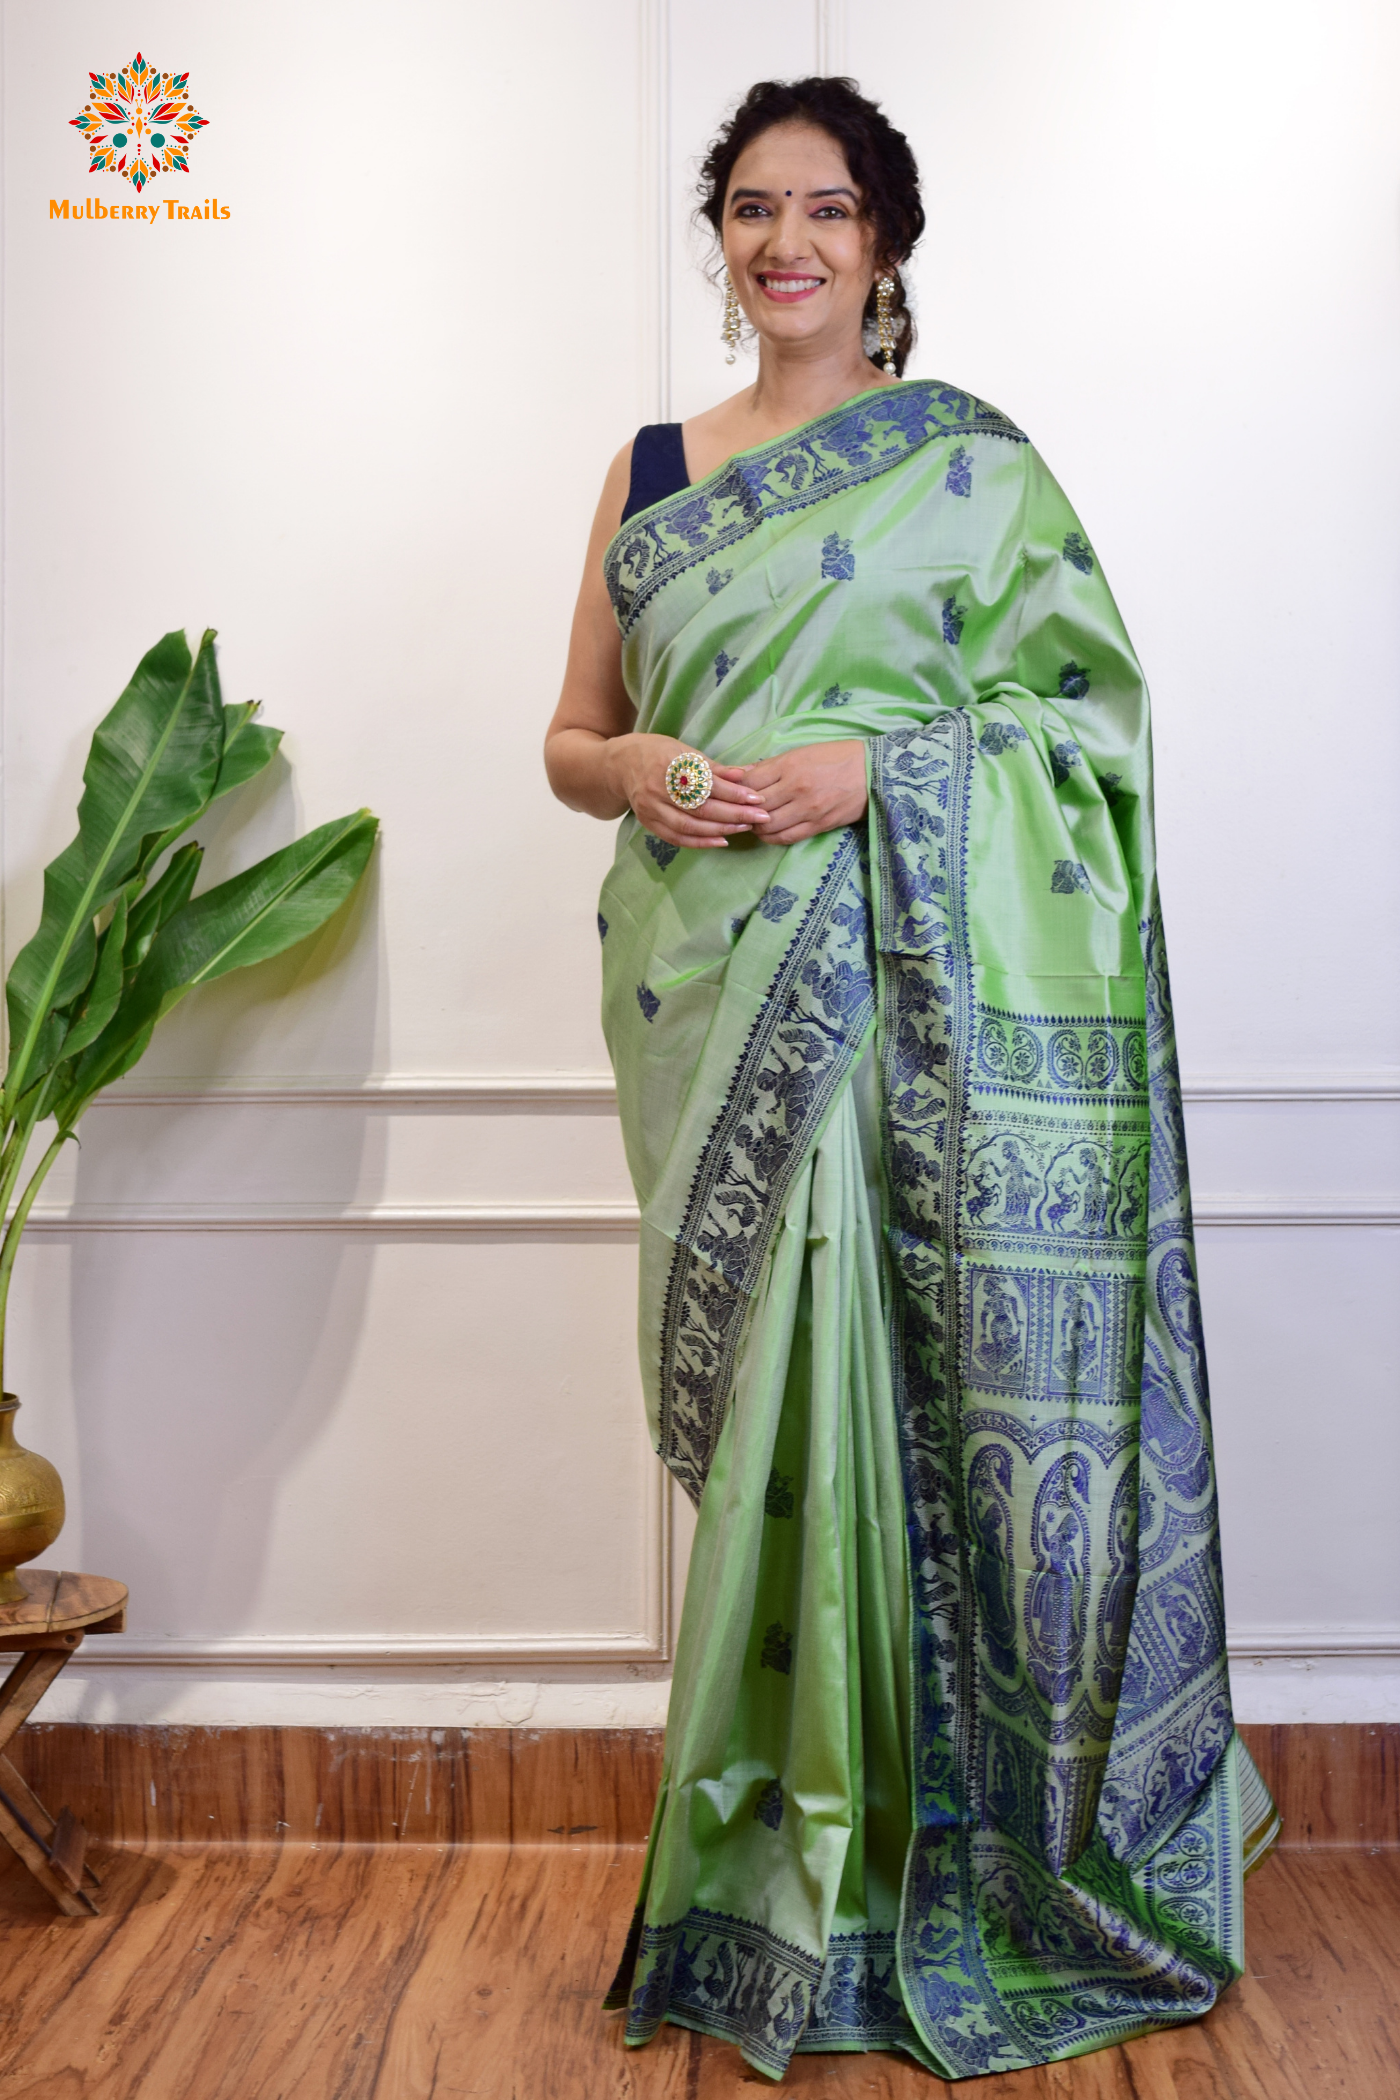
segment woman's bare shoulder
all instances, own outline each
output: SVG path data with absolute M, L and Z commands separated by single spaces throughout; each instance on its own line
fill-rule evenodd
M 748 434 L 753 388 L 749 387 L 684 421 L 681 426 L 683 444 L 691 482 L 705 480 L 738 451 L 744 449 L 752 440 Z
M 622 514 L 630 488 L 634 439 L 629 439 L 614 456 L 607 470 L 594 522 L 594 536 L 606 544 L 620 528 Z
M 609 464 L 604 483 L 604 497 L 616 490 L 620 490 L 619 511 L 626 496 L 630 482 L 633 451 L 635 440 L 630 437 L 619 449 Z

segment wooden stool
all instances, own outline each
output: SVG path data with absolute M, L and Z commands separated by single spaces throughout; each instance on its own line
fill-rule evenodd
M 88 1833 L 66 1807 L 56 1819 L 43 1807 L 4 1751 L 87 1634 L 121 1632 L 125 1625 L 126 1587 L 112 1579 L 43 1569 L 25 1569 L 19 1575 L 28 1593 L 24 1602 L 0 1606 L 0 1653 L 19 1651 L 19 1658 L 0 1687 L 0 1835 L 66 1915 L 97 1915 L 97 1906 L 84 1885 L 84 1877 L 98 1887 L 98 1877 L 84 1861 Z

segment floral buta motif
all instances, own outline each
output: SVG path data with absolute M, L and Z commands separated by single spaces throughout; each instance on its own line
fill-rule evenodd
M 855 578 L 855 559 L 851 540 L 833 532 L 824 539 L 822 546 L 821 573 L 824 579 L 849 581 Z
M 753 1817 L 775 1832 L 782 1823 L 784 1811 L 784 1799 L 781 1781 L 775 1777 L 765 1785 L 759 1795 Z
M 985 726 L 978 741 L 978 748 L 989 757 L 999 756 L 1021 744 L 1028 741 L 1028 732 L 1017 723 L 1007 723 L 996 721 Z
M 733 578 L 733 569 L 720 569 L 716 567 L 707 571 L 706 582 L 710 595 L 717 595 Z
M 764 1630 L 760 1655 L 760 1666 L 785 1675 L 791 1672 L 793 1651 L 793 1637 L 791 1631 L 783 1626 L 780 1621 L 773 1621 Z
M 643 982 L 636 987 L 637 1001 L 643 1015 L 648 1023 L 652 1023 L 660 1009 L 659 997 Z
M 646 851 L 661 869 L 666 869 L 678 855 L 680 848 L 671 842 L 663 840 L 649 833 L 643 833 L 643 840 Z
M 780 1519 L 791 1518 L 794 1513 L 795 1505 L 793 1477 L 781 1474 L 775 1466 L 771 1469 L 765 1492 L 764 1507 L 766 1516 Z
M 1084 864 L 1063 859 L 1054 863 L 1050 887 L 1053 894 L 1072 895 L 1080 892 L 1087 893 L 1091 892 L 1091 882 Z
M 955 596 L 951 595 L 943 600 L 941 611 L 941 623 L 944 640 L 951 646 L 958 646 L 961 640 L 966 618 L 967 608 L 957 602 Z
M 1082 763 L 1082 751 L 1078 743 L 1070 739 L 1065 739 L 1053 746 L 1050 753 L 1052 778 L 1057 786 L 1065 784 L 1070 779 L 1070 769 Z
M 188 92 L 188 73 L 159 72 L 138 52 L 131 63 L 110 73 L 90 73 L 90 97 L 70 124 L 79 131 L 90 153 L 89 172 L 111 172 L 126 178 L 139 193 L 158 175 L 173 171 L 188 172 L 188 150 L 194 138 L 208 123 L 193 107 Z
M 760 915 L 771 922 L 777 922 L 786 916 L 798 902 L 796 893 L 774 883 L 765 893 L 758 907 Z
M 600 941 L 605 941 L 608 933 L 608 922 L 600 911 L 597 915 L 597 924 Z
M 834 683 L 823 692 L 820 703 L 823 709 L 832 709 L 847 705 L 853 697 L 852 691 Z
M 944 487 L 948 493 L 958 497 L 969 498 L 972 492 L 972 460 L 965 446 L 957 444 L 951 453 Z
M 737 659 L 729 655 L 725 649 L 721 648 L 714 658 L 714 667 L 716 685 L 721 684 L 730 671 L 735 667 Z
M 1079 531 L 1069 531 L 1064 538 L 1061 558 L 1086 577 L 1094 572 L 1095 560 L 1092 550 Z
M 1091 676 L 1088 670 L 1071 659 L 1061 666 L 1058 673 L 1058 691 L 1061 696 L 1076 699 L 1087 698 L 1091 684 Z

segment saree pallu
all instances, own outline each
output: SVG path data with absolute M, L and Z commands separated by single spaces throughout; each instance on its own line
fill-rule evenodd
M 915 381 L 864 395 L 627 521 L 605 557 L 638 724 L 737 765 L 826 738 L 864 738 L 870 789 L 866 822 L 781 849 L 747 837 L 718 852 L 683 853 L 625 820 L 600 903 L 606 1029 L 641 1216 L 641 1359 L 656 1449 L 699 1506 L 658 1801 L 637 1915 L 612 1995 L 636 2044 L 670 2021 L 735 2040 L 752 2066 L 780 2078 L 794 2050 L 900 2049 L 948 2079 L 1025 2068 L 1199 2016 L 1242 1968 L 1241 1875 L 1277 1831 L 1274 1811 L 1231 1721 L 1203 1342 L 1168 982 L 1154 872 L 1147 695 L 1095 554 L 1055 482 L 1014 424 L 957 389 Z

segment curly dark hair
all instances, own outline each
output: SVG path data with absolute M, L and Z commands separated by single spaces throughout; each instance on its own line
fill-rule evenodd
M 926 227 L 916 160 L 907 138 L 890 123 L 877 103 L 862 95 L 856 82 L 844 76 L 815 76 L 793 81 L 763 81 L 752 86 L 710 146 L 700 168 L 698 216 L 722 239 L 724 205 L 735 162 L 754 140 L 775 125 L 803 121 L 823 130 L 840 146 L 862 198 L 862 214 L 874 228 L 877 264 L 894 277 L 895 368 L 901 377 L 915 341 L 915 328 L 900 270 Z M 875 348 L 876 294 L 873 286 L 864 312 L 864 339 L 868 355 Z

